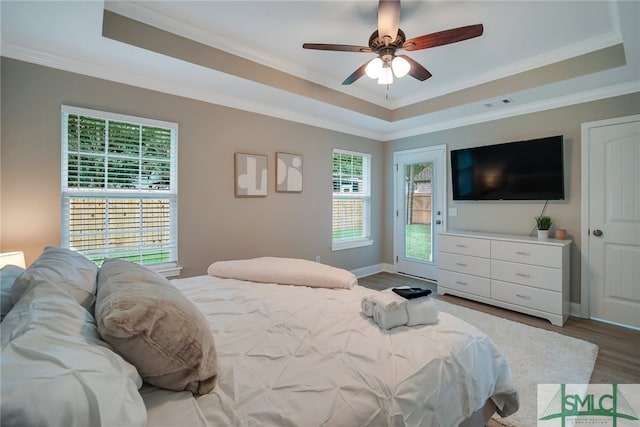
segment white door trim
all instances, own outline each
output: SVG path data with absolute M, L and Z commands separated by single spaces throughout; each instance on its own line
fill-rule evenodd
M 393 183 L 393 225 L 393 246 L 394 250 L 393 255 L 393 265 L 394 269 L 397 273 L 397 264 L 396 260 L 401 249 L 398 244 L 397 232 L 399 219 L 396 213 L 400 210 L 399 203 L 399 195 L 397 191 L 398 185 L 399 174 L 396 169 L 398 165 L 400 156 L 414 155 L 418 155 L 426 153 L 442 153 L 443 160 L 443 164 L 435 170 L 439 182 L 441 182 L 442 193 L 437 196 L 440 201 L 441 207 L 441 230 L 447 231 L 447 203 L 448 197 L 447 192 L 448 188 L 447 183 L 447 172 L 448 168 L 447 147 L 445 144 L 431 146 L 397 151 L 393 153 L 393 172 L 394 176 Z M 433 252 L 433 262 L 437 264 L 437 253 Z
M 589 215 L 590 193 L 590 175 L 589 167 L 590 161 L 589 140 L 591 130 L 595 128 L 600 127 L 631 122 L 640 121 L 640 115 L 634 115 L 623 117 L 590 122 L 586 122 L 581 125 L 581 238 L 581 308 L 580 313 L 583 318 L 590 318 L 590 290 L 591 286 L 590 257 L 590 246 L 589 229 L 590 219 Z

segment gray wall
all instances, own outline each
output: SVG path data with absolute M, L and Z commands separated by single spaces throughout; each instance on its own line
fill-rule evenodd
M 571 249 L 571 301 L 580 303 L 580 278 L 582 237 L 580 216 L 581 210 L 581 123 L 640 113 L 640 94 L 636 94 L 617 97 L 464 127 L 393 141 L 385 145 L 385 200 L 384 225 L 385 231 L 384 260 L 391 262 L 393 255 L 393 171 L 393 152 L 425 146 L 446 144 L 448 153 L 453 149 L 530 139 L 560 134 L 564 135 L 565 178 L 565 201 L 549 201 L 546 212 L 555 219 L 555 226 L 567 229 L 569 239 L 574 240 Z M 532 232 L 535 225 L 534 217 L 540 214 L 545 202 L 537 202 L 453 202 L 450 191 L 451 175 L 448 167 L 447 180 L 448 208 L 455 207 L 458 211 L 457 217 L 447 217 L 449 230 L 468 230 L 526 235 Z
M 179 263 L 184 267 L 183 276 L 203 274 L 210 263 L 217 260 L 271 255 L 312 259 L 318 254 L 324 263 L 349 269 L 378 264 L 382 257 L 382 173 L 375 174 L 372 183 L 372 232 L 374 244 L 368 247 L 331 252 L 331 154 L 333 147 L 370 153 L 374 172 L 383 170 L 382 142 L 376 141 L 174 96 L 2 58 L 1 117 L 1 168 L 0 251 L 24 250 L 28 263 L 34 261 L 45 245 L 60 245 L 60 105 L 64 104 L 179 123 Z M 268 155 L 268 196 L 264 198 L 234 198 L 234 155 L 236 151 Z M 301 194 L 275 192 L 275 154 L 278 150 L 303 155 L 303 190 Z
M 65 104 L 151 118 L 179 123 L 179 254 L 184 276 L 203 274 L 211 261 L 265 255 L 298 257 L 312 259 L 318 254 L 325 263 L 349 269 L 393 262 L 393 153 L 400 150 L 443 144 L 452 149 L 561 134 L 565 135 L 566 201 L 550 203 L 546 212 L 556 219 L 556 225 L 567 229 L 572 239 L 571 301 L 580 302 L 580 142 L 581 123 L 640 113 L 640 94 L 623 96 L 382 143 L 367 139 L 192 100 L 2 58 L 0 176 L 0 251 L 25 250 L 28 263 L 36 259 L 44 245 L 60 245 L 60 105 Z M 331 252 L 331 151 L 334 147 L 372 153 L 372 184 L 373 246 Z M 458 207 L 458 216 L 448 218 L 449 228 L 521 234 L 528 234 L 533 228 L 533 217 L 539 215 L 543 202 L 453 202 L 449 196 L 448 207 Z M 233 153 L 238 151 L 269 155 L 269 193 L 266 198 L 236 199 L 233 190 Z M 300 194 L 275 193 L 275 151 L 298 153 L 304 155 L 304 191 Z

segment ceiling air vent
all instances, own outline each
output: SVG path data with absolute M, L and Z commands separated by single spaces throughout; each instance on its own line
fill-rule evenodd
M 503 98 L 501 99 L 495 100 L 484 104 L 485 107 L 490 108 L 499 106 L 509 104 L 514 102 L 512 98 Z

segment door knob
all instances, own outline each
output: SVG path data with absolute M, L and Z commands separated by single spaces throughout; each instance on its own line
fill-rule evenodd
M 597 237 L 599 237 L 603 235 L 603 233 L 600 229 L 597 229 L 593 230 L 593 235 Z
M 441 220 L 436 220 L 436 224 L 438 225 L 441 224 Z

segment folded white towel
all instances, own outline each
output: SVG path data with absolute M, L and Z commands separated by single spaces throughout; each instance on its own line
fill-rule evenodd
M 372 302 L 377 306 L 386 311 L 394 310 L 403 306 L 407 304 L 408 300 L 405 298 L 398 295 L 390 288 L 376 293 L 372 295 Z
M 401 326 L 406 324 L 408 320 L 406 306 L 404 305 L 398 308 L 391 310 L 384 310 L 380 305 L 375 305 L 374 310 L 373 318 L 380 328 L 385 329 L 391 329 L 396 327 Z
M 372 296 L 370 295 L 365 297 L 364 297 L 361 302 L 361 307 L 362 311 L 366 316 L 371 317 L 373 316 L 374 309 L 375 305 L 372 300 Z
M 438 322 L 439 314 L 438 308 L 434 300 L 428 296 L 426 297 L 422 297 L 409 300 L 406 307 L 407 315 L 407 326 L 424 325 L 432 324 Z
M 404 325 L 408 326 L 425 325 L 437 323 L 439 318 L 439 311 L 434 300 L 428 296 L 408 300 L 408 302 L 392 310 L 384 310 L 382 306 L 374 305 L 373 312 L 373 320 L 383 329 L 390 329 Z

